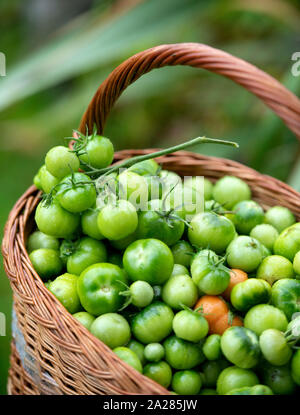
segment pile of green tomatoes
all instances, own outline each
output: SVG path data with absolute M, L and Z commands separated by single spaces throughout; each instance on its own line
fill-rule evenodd
M 129 164 L 121 172 L 110 167 L 114 157 L 114 147 L 109 139 L 94 132 L 90 135 L 77 135 L 72 148 L 57 146 L 48 151 L 43 165 L 34 178 L 34 183 L 41 192 L 42 198 L 35 211 L 35 228 L 27 241 L 27 248 L 32 265 L 49 290 L 75 319 L 133 368 L 176 394 L 185 395 L 250 395 L 295 394 L 300 385 L 300 227 L 291 211 L 285 207 L 274 206 L 265 211 L 252 197 L 248 184 L 235 176 L 225 176 L 213 183 L 206 178 L 189 177 L 184 179 L 173 171 L 164 170 L 152 157 Z

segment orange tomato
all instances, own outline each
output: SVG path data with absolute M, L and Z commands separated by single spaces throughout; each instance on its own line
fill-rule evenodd
M 195 309 L 201 307 L 201 311 L 200 309 L 199 312 L 203 312 L 204 316 L 208 322 L 209 326 L 209 334 L 218 334 L 222 335 L 226 329 L 232 326 L 242 326 L 243 324 L 242 320 L 237 316 L 234 317 L 231 323 L 229 316 L 229 310 L 228 306 L 225 301 L 221 298 L 217 296 L 205 295 L 199 299 L 194 308 Z
M 232 290 L 235 285 L 248 279 L 247 273 L 241 270 L 237 269 L 232 269 L 230 272 L 230 281 L 228 286 L 225 291 L 221 294 L 227 301 L 230 301 L 230 295 Z

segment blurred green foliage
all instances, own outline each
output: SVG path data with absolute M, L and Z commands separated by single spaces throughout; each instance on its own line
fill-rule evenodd
M 2 31 L 0 49 L 7 57 L 7 76 L 0 79 L 1 166 L 0 183 L 1 192 L 0 217 L 2 230 L 10 210 L 17 199 L 31 183 L 34 173 L 42 163 L 44 155 L 49 147 L 61 143 L 79 123 L 82 114 L 96 89 L 114 67 L 136 52 L 158 44 L 181 42 L 199 42 L 223 49 L 253 63 L 277 78 L 296 94 L 300 95 L 300 77 L 291 76 L 291 55 L 299 49 L 300 22 L 300 6 L 298 1 L 272 0 L 246 2 L 242 0 L 160 0 L 84 1 L 85 8 L 78 8 L 78 2 L 61 2 L 64 11 L 55 30 L 51 21 L 49 32 L 45 29 L 56 2 L 49 0 L 36 1 L 2 0 L 0 6 Z M 194 150 L 206 154 L 235 159 L 262 172 L 292 183 L 295 188 L 300 189 L 299 147 L 295 137 L 274 114 L 253 96 L 230 81 L 207 72 L 185 67 L 173 67 L 151 72 L 129 88 L 116 105 L 108 121 L 105 134 L 113 140 L 116 150 L 124 148 L 163 147 L 200 135 L 237 140 L 241 146 L 239 150 L 218 146 L 203 146 Z M 8 336 L 0 338 L 0 394 L 5 394 L 10 335 L 11 293 L 8 281 L 2 267 L 0 278 L 0 311 L 7 315 Z M 45 8 L 38 7 L 43 3 Z

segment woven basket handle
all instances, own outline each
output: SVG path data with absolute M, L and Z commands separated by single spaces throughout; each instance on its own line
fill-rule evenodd
M 144 74 L 154 69 L 166 66 L 185 65 L 205 69 L 222 75 L 233 80 L 257 96 L 280 117 L 295 135 L 300 139 L 300 100 L 292 93 L 271 76 L 247 62 L 222 51 L 203 44 L 193 43 L 179 43 L 162 45 L 143 51 L 131 57 L 118 66 L 99 87 L 81 120 L 79 128 L 81 132 L 86 132 L 86 126 L 92 133 L 93 125 L 97 125 L 98 133 L 102 134 L 106 120 L 116 100 L 126 88 Z

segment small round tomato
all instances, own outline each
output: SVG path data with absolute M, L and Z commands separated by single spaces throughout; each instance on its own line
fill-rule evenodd
M 198 296 L 198 290 L 191 277 L 187 275 L 175 275 L 170 278 L 164 285 L 162 289 L 162 298 L 164 302 L 174 309 L 178 310 L 182 309 L 182 304 L 188 307 L 192 307 L 196 303 Z
M 234 286 L 232 290 L 230 299 L 231 303 L 235 309 L 245 312 L 255 305 L 263 303 L 268 303 L 271 295 L 271 287 L 268 282 L 262 279 L 254 278 L 250 278 L 245 281 L 238 284 Z
M 245 387 L 234 389 L 227 393 L 226 395 L 274 395 L 272 391 L 268 386 L 264 385 L 254 385 L 256 386 L 249 387 Z
M 218 254 L 220 254 L 224 252 L 226 248 L 235 237 L 235 229 L 233 223 L 227 218 L 211 212 L 203 212 L 194 216 L 190 224 L 188 231 L 188 236 L 190 243 L 201 248 L 206 248 L 208 247 Z
M 262 255 L 261 244 L 255 239 L 248 236 L 242 236 L 237 237 L 231 242 L 227 248 L 227 262 L 231 268 L 236 268 L 246 272 L 252 272 L 258 267 L 262 260 Z
M 135 281 L 135 282 L 131 284 L 128 291 L 128 295 L 130 296 L 131 304 L 137 307 L 141 308 L 145 307 L 151 303 L 153 299 L 154 295 L 154 293 L 153 289 L 150 284 L 145 281 Z
M 56 146 L 49 150 L 46 155 L 45 160 L 45 164 L 48 171 L 54 176 L 60 179 L 64 178 L 66 176 L 72 172 L 77 172 L 80 165 L 78 157 L 71 151 L 67 147 L 61 146 Z
M 163 283 L 170 278 L 174 264 L 172 252 L 166 244 L 156 239 L 146 239 L 142 240 L 138 240 L 129 245 L 125 251 L 123 258 L 123 265 L 131 280 L 134 281 L 141 280 L 146 281 L 152 285 L 162 284 Z
M 138 216 L 135 207 L 129 202 L 125 200 L 120 200 L 115 203 L 107 204 L 99 213 L 97 221 L 98 226 L 100 231 L 107 239 L 112 240 L 118 240 L 126 237 L 133 233 L 136 229 L 138 224 Z
M 205 356 L 208 360 L 213 361 L 220 359 L 222 354 L 221 345 L 221 336 L 218 334 L 212 334 L 206 338 L 205 342 L 203 345 L 203 352 Z
M 241 201 L 246 200 L 251 200 L 251 191 L 247 183 L 237 177 L 231 176 L 224 176 L 215 183 L 213 190 L 213 198 L 227 209 L 232 209 L 234 205 Z
M 49 285 L 49 289 L 63 305 L 71 314 L 77 313 L 78 311 L 82 310 L 82 308 L 79 297 L 77 291 L 77 284 L 78 276 L 66 273 L 58 277 L 53 281 Z
M 260 348 L 263 355 L 266 360 L 271 364 L 277 366 L 281 366 L 287 363 L 290 359 L 292 355 L 292 350 L 288 345 L 285 338 L 284 333 L 276 329 L 267 329 L 260 335 L 259 342 Z
M 189 276 L 190 274 L 187 268 L 184 266 L 180 264 L 174 264 L 171 276 L 180 275 L 187 275 Z
M 131 334 L 129 325 L 125 318 L 119 314 L 115 313 L 108 313 L 100 316 L 95 319 L 91 326 L 90 330 L 92 334 L 112 349 L 114 349 L 117 347 L 126 345 L 129 342 Z
M 133 339 L 131 339 L 127 345 L 127 347 L 133 351 L 137 355 L 141 362 L 143 366 L 146 362 L 146 357 L 145 359 L 144 352 L 145 346 L 141 343 Z
M 277 308 L 283 311 L 288 319 L 289 320 L 291 319 L 293 314 L 300 311 L 300 281 L 298 280 L 286 278 L 286 279 L 279 280 L 272 286 L 271 297 L 271 303 Z
M 39 190 L 43 190 L 41 182 L 40 173 L 42 166 L 35 175 L 33 179 L 33 183 L 36 187 Z
M 221 395 L 225 395 L 232 390 L 237 389 L 243 387 L 250 387 L 259 384 L 259 380 L 256 374 L 252 370 L 240 368 L 236 366 L 231 366 L 224 369 L 219 376 L 217 382 L 217 392 Z
M 170 334 L 172 330 L 172 323 L 174 314 L 170 307 L 162 302 L 156 301 L 145 308 L 134 316 L 131 323 L 132 331 L 137 340 L 145 344 L 160 342 L 162 340 Z
M 244 272 L 244 271 L 237 269 L 231 269 L 230 274 L 230 279 L 229 284 L 225 291 L 222 293 L 222 297 L 226 299 L 228 301 L 230 301 L 230 296 L 233 289 L 235 285 L 239 284 L 239 283 L 247 280 L 248 278 L 247 273 Z
M 278 366 L 274 366 L 266 362 L 263 366 L 261 373 L 261 378 L 264 384 L 271 388 L 275 395 L 289 395 L 295 393 L 296 385 L 293 379 L 291 374 L 290 365 Z
M 233 213 L 227 215 L 233 222 L 238 233 L 243 234 L 249 234 L 252 229 L 257 225 L 262 224 L 264 219 L 264 212 L 259 204 L 252 200 L 243 200 L 235 205 L 233 208 Z
M 178 241 L 182 237 L 184 230 L 184 223 L 179 219 L 175 216 L 159 210 L 158 211 L 150 210 L 148 211 L 140 212 L 138 221 L 137 234 L 138 239 L 154 238 L 162 241 L 168 245 L 172 245 Z
M 206 294 L 213 295 L 218 295 L 222 293 L 228 287 L 230 279 L 230 273 L 228 269 L 224 265 L 212 258 L 202 255 L 204 256 L 196 256 L 193 260 L 191 267 L 191 272 L 192 278 L 194 282 L 200 291 Z
M 222 336 L 221 341 L 221 348 L 223 353 L 228 360 L 235 365 L 241 368 L 245 369 L 249 369 L 257 365 L 259 361 L 261 355 L 258 338 L 256 334 L 250 330 L 244 327 L 231 327 L 226 330 Z
M 174 392 L 180 395 L 197 395 L 202 387 L 202 382 L 200 374 L 198 372 L 191 370 L 185 370 L 183 371 L 179 371 L 174 374 L 172 381 L 172 388 Z
M 295 223 L 295 218 L 291 211 L 288 208 L 280 206 L 274 206 L 269 209 L 265 214 L 265 221 L 266 223 L 271 225 L 275 228 L 276 228 L 278 232 L 281 232 Z
M 145 358 L 149 361 L 156 362 L 157 362 L 163 359 L 165 355 L 165 351 L 163 346 L 159 343 L 149 343 L 149 344 L 145 346 L 144 353 Z
M 277 329 L 281 331 L 285 331 L 288 323 L 285 315 L 282 311 L 278 309 L 273 306 L 266 304 L 260 304 L 251 308 L 247 313 L 244 320 L 244 326 L 249 329 L 255 332 L 259 337 L 262 333 L 262 332 L 270 328 Z
M 58 275 L 62 271 L 63 265 L 61 260 L 59 256 L 59 252 L 57 250 L 45 248 L 42 248 L 35 250 L 30 253 L 29 257 L 35 270 L 43 280 L 47 280 L 52 278 Z
M 127 347 L 122 347 L 120 346 L 113 349 L 114 353 L 122 360 L 126 363 L 131 366 L 136 370 L 141 373 L 143 372 L 143 368 L 140 360 L 134 351 Z
M 99 263 L 90 266 L 83 271 L 78 279 L 77 288 L 80 300 L 85 310 L 93 315 L 98 316 L 105 313 L 115 312 L 124 304 L 124 297 L 119 294 L 125 289 L 122 283 L 126 283 L 127 281 L 124 271 L 115 265 L 106 263 Z
M 172 377 L 172 371 L 169 365 L 164 361 L 159 361 L 161 362 L 151 363 L 147 364 L 144 368 L 143 373 L 146 376 L 155 381 L 161 385 L 166 388 L 168 388 L 171 383 Z
M 300 275 L 300 250 L 295 256 L 293 262 L 293 267 L 295 274 Z
M 208 200 L 212 199 L 213 187 L 213 185 L 211 181 L 204 177 L 200 176 L 195 176 L 184 180 L 184 186 L 186 187 L 190 187 L 194 189 L 200 193 L 202 193 L 202 188 L 204 192 L 204 200 Z
M 60 179 L 52 175 L 47 169 L 45 165 L 43 165 L 40 170 L 39 173 L 40 181 L 42 189 L 45 193 L 49 193 L 60 181 Z
M 215 388 L 216 386 L 217 380 L 219 376 L 222 371 L 223 370 L 231 364 L 228 361 L 224 359 L 219 359 L 221 360 L 211 361 L 206 361 L 202 364 L 201 368 L 203 375 L 203 385 L 207 388 Z
M 48 235 L 47 235 L 39 231 L 34 231 L 29 237 L 27 241 L 27 249 L 28 253 L 30 253 L 35 250 L 42 248 L 50 249 L 59 250 L 60 245 L 58 239 L 52 236 Z
M 94 133 L 86 138 L 86 142 L 84 146 L 84 151 L 81 151 L 82 154 L 80 154 L 79 159 L 84 164 L 88 164 L 94 168 L 99 169 L 104 168 L 108 166 L 112 163 L 114 155 L 114 150 L 112 142 L 107 138 L 103 136 L 98 135 Z M 80 143 L 75 141 L 74 147 L 75 151 Z
M 35 214 L 35 219 L 38 229 L 45 234 L 59 238 L 71 239 L 74 234 L 78 229 L 80 221 L 80 216 L 76 214 L 69 212 L 61 207 L 59 203 L 55 199 L 48 207 L 42 200 L 38 205 Z
M 163 184 L 162 195 L 163 199 L 167 194 L 169 194 L 172 189 L 178 186 L 182 185 L 182 180 L 180 176 L 176 173 L 172 171 L 165 170 L 161 170 L 159 174 L 159 176 Z
M 73 313 L 73 317 L 77 320 L 88 330 L 90 330 L 91 326 L 95 319 L 95 317 L 89 313 L 84 311 L 81 311 L 74 314 Z
M 209 328 L 207 320 L 199 313 L 195 311 L 186 309 L 181 311 L 176 314 L 173 320 L 173 330 L 177 337 L 191 342 L 197 343 L 207 335 Z
M 269 224 L 259 224 L 252 229 L 250 233 L 250 236 L 256 239 L 269 250 L 270 250 L 272 253 L 274 244 L 279 234 L 276 228 Z
M 132 171 L 142 176 L 148 176 L 146 175 L 154 176 L 158 174 L 160 168 L 158 163 L 153 159 L 149 159 L 134 164 L 130 167 L 127 170 Z
M 117 181 L 118 189 L 118 193 L 119 199 L 123 199 L 127 200 L 135 206 L 139 211 L 139 209 L 144 210 L 147 205 L 149 192 L 148 185 L 146 178 L 132 171 L 124 170 L 118 177 Z
M 291 278 L 294 276 L 294 272 L 292 263 L 286 258 L 282 256 L 278 255 L 272 255 L 265 258 L 260 265 L 257 270 L 257 278 L 263 279 L 267 281 L 271 286 L 275 281 L 286 278 Z
M 274 253 L 282 256 L 292 261 L 293 261 L 296 254 L 300 249 L 300 223 L 296 223 L 282 231 L 279 236 L 276 240 L 274 244 Z
M 165 349 L 166 360 L 172 368 L 180 370 L 191 369 L 200 364 L 205 360 L 202 350 L 200 345 L 181 339 L 176 336 L 172 335 L 165 340 L 163 344 Z
M 187 241 L 183 240 L 180 240 L 174 244 L 171 249 L 173 254 L 174 260 L 175 263 L 182 265 L 186 267 L 189 267 L 191 263 L 193 254 L 194 254 L 194 250 L 193 248 Z
M 183 219 L 189 222 L 196 214 L 204 211 L 204 202 L 203 191 L 198 191 L 194 188 L 179 184 L 166 196 L 165 203 L 168 209 L 172 209 L 179 216 Z
M 94 239 L 100 240 L 104 239 L 104 237 L 101 233 L 99 229 L 97 224 L 97 220 L 99 213 L 100 209 L 94 208 L 90 208 L 88 209 L 82 213 L 81 218 L 81 224 L 82 232 L 86 235 Z
M 291 363 L 291 374 L 294 381 L 299 387 L 300 385 L 300 350 L 296 350 L 294 354 Z

